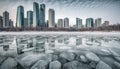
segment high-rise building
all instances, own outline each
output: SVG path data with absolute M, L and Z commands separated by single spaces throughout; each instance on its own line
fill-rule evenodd
M 40 7 L 40 25 L 41 27 L 45 27 L 45 4 L 41 4 Z
M 76 18 L 76 28 L 81 29 L 82 27 L 82 19 L 78 18 Z
M 65 17 L 67 18 L 64 18 L 64 28 L 69 28 L 69 18 Z
M 39 9 L 39 4 L 35 2 L 33 4 L 33 27 L 39 27 L 40 26 L 40 22 Z
M 13 28 L 13 22 L 10 18 L 9 23 L 9 28 Z
M 102 19 L 101 18 L 97 18 L 96 20 L 95 18 L 95 22 L 94 27 L 96 28 L 101 26 Z
M 63 19 L 58 19 L 57 28 L 63 28 L 64 26 Z
M 6 10 L 4 13 L 3 11 L 3 26 L 4 28 L 8 28 L 9 26 L 9 14 Z
M 105 22 L 101 25 L 104 26 L 109 26 L 109 21 L 103 21 Z
M 54 9 L 49 9 L 49 19 L 48 17 L 49 23 L 49 27 L 55 27 L 55 13 Z
M 94 22 L 93 18 L 87 18 L 86 21 L 86 27 L 88 28 L 92 28 L 94 23 L 92 22 Z
M 31 26 L 32 28 L 33 20 L 33 11 L 27 11 L 27 21 L 29 29 Z
M 26 18 L 24 18 L 24 27 L 28 28 L 28 19 Z
M 3 28 L 3 18 L 4 17 L 0 16 L 0 28 Z
M 24 7 L 22 6 L 18 6 L 17 8 L 17 12 L 16 23 L 16 27 L 20 27 L 18 28 L 24 27 Z

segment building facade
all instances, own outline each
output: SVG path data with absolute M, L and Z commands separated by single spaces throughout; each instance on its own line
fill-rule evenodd
M 13 27 L 13 22 L 10 18 L 9 23 L 9 28 L 13 28 L 14 26 Z
M 18 6 L 17 8 L 17 12 L 16 23 L 16 27 L 18 27 L 19 28 L 24 27 L 24 7 L 22 6 Z
M 4 13 L 3 11 L 3 26 L 4 28 L 8 28 L 9 26 L 9 12 L 5 11 Z
M 65 17 L 67 18 L 64 18 L 64 28 L 69 28 L 69 18 Z
M 48 15 L 49 19 L 48 17 L 49 26 L 48 24 L 49 28 L 54 28 L 55 26 L 55 13 L 54 9 L 49 9 L 49 17 Z
M 100 27 L 102 22 L 102 19 L 100 18 L 99 18 L 95 19 L 94 29 L 95 28 Z
M 109 21 L 103 21 L 105 22 L 101 25 L 104 26 L 109 26 Z
M 3 18 L 4 17 L 0 16 L 0 28 L 3 28 Z
M 81 29 L 82 27 L 82 19 L 78 18 L 76 18 L 76 28 Z
M 86 28 L 93 28 L 94 26 L 94 22 L 93 18 L 87 18 L 86 21 Z
M 28 19 L 26 18 L 24 18 L 24 27 L 27 28 L 28 28 Z
M 33 11 L 27 11 L 27 19 L 28 27 L 27 25 L 28 28 L 32 27 L 33 21 Z
M 64 26 L 63 19 L 58 19 L 57 28 L 63 28 Z
M 33 27 L 39 27 L 40 26 L 40 22 L 39 9 L 39 4 L 35 2 L 33 4 Z
M 45 4 L 41 4 L 40 7 L 40 25 L 41 27 L 45 27 L 46 26 L 45 21 Z

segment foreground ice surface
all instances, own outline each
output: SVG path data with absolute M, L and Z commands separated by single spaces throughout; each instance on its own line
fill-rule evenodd
M 115 68 L 120 69 L 120 32 L 1 32 L 0 35 L 0 69 L 117 69 Z

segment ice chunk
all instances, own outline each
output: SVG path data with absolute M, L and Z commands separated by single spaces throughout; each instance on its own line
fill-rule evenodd
M 54 61 L 49 64 L 49 69 L 61 69 L 61 63 L 58 61 Z
M 90 69 L 90 67 L 88 65 L 81 63 L 77 61 L 71 61 L 73 62 L 69 62 L 63 65 L 63 69 Z
M 86 54 L 85 55 L 88 60 L 97 62 L 100 61 L 99 57 L 95 54 L 91 52 Z
M 47 69 L 48 65 L 48 62 L 44 60 L 40 60 L 32 66 L 31 69 Z
M 110 66 L 102 61 L 99 61 L 99 62 L 96 67 L 96 69 L 112 69 Z
M 1 56 L 0 57 L 0 66 L 7 58 L 8 57 Z
M 67 59 L 69 61 L 70 61 L 74 60 L 75 56 L 73 53 L 69 52 L 64 52 L 60 54 L 60 57 Z
M 119 69 L 120 69 L 120 63 L 116 62 L 113 62 L 116 68 Z
M 0 68 L 1 69 L 12 69 L 16 67 L 17 66 L 17 62 L 12 58 L 9 58 L 3 62 Z
M 42 57 L 45 55 L 43 54 L 30 53 L 26 54 L 27 53 L 20 55 L 19 56 L 15 58 L 23 67 L 29 67 L 35 63 Z
M 120 55 L 113 50 L 111 49 L 108 50 L 112 53 L 113 56 L 120 57 Z
M 84 55 L 80 55 L 80 60 L 83 62 L 87 62 L 87 60 L 85 56 Z

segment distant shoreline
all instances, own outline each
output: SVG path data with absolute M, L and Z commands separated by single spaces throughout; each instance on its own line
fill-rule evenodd
M 71 31 L 28 31 L 14 32 L 8 32 L 2 31 L 4 32 L 0 32 L 0 35 L 92 35 L 105 36 L 119 36 L 120 38 L 120 32 L 118 31 L 113 31 L 109 32 L 103 31 L 85 31 L 81 32 Z

